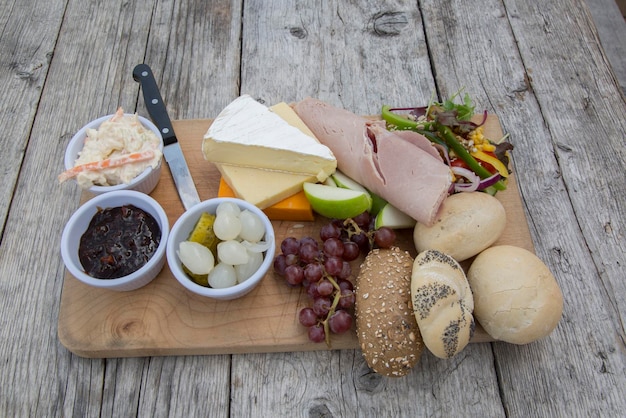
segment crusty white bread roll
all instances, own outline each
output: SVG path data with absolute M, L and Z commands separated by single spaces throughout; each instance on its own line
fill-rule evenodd
M 448 255 L 436 250 L 427 250 L 418 254 L 413 264 L 411 286 L 411 296 L 417 322 L 425 345 L 434 355 L 440 358 L 451 358 L 465 348 L 474 332 L 475 324 L 472 313 L 474 305 L 472 293 L 464 272 L 458 262 Z
M 410 285 L 413 260 L 409 253 L 396 247 L 389 249 L 374 249 L 367 256 L 362 264 L 356 283 L 355 302 L 355 312 L 357 336 L 365 359 L 370 368 L 380 374 L 390 377 L 399 377 L 408 374 L 418 361 L 424 348 L 411 305 Z
M 563 296 L 556 280 L 548 268 L 536 255 L 522 248 L 506 245 L 490 247 L 478 255 L 469 268 L 467 276 L 474 296 L 475 314 L 477 320 L 489 335 L 495 339 L 517 344 L 527 344 L 550 334 L 557 325 L 562 315 L 563 305 Z
M 472 257 L 492 245 L 500 236 L 505 229 L 506 221 L 506 215 L 504 207 L 498 199 L 486 193 L 458 193 L 447 197 L 440 208 L 433 226 L 427 226 L 421 223 L 417 223 L 414 229 L 414 243 L 418 253 L 431 249 L 437 250 L 450 256 L 460 262 Z

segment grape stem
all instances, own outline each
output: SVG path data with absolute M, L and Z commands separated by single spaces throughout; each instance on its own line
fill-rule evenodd
M 333 315 L 341 297 L 341 289 L 337 283 L 331 275 L 325 274 L 326 278 L 331 282 L 336 291 L 334 297 L 333 302 L 325 319 L 322 323 L 324 328 L 326 344 L 328 348 L 331 348 L 330 335 L 329 323 L 328 322 L 330 317 Z
M 344 226 L 352 228 L 346 229 L 349 239 L 354 235 L 360 235 L 362 232 L 366 236 L 370 244 L 370 248 L 373 244 L 374 240 L 371 232 L 365 231 L 351 218 L 344 219 Z
M 358 225 L 352 218 L 348 218 L 344 220 L 344 226 L 348 227 L 348 226 L 353 228 L 345 230 L 348 232 L 349 237 L 360 234 L 363 231 Z

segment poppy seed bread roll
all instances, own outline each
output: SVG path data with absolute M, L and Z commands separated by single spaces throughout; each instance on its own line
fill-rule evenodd
M 415 316 L 425 345 L 434 355 L 440 358 L 451 358 L 465 348 L 474 332 L 475 324 L 472 313 L 474 305 L 472 293 L 464 272 L 460 265 L 450 256 L 436 250 L 428 250 L 417 255 L 412 270 L 411 291 L 412 301 L 415 312 Z
M 367 256 L 361 266 L 356 285 L 355 312 L 357 337 L 366 362 L 371 369 L 380 374 L 390 377 L 400 377 L 408 374 L 419 360 L 424 347 L 411 305 L 410 288 L 413 260 L 409 253 L 395 247 L 390 249 L 374 249 Z

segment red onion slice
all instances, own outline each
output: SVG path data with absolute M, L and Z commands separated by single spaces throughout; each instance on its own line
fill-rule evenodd
M 477 190 L 479 186 L 480 182 L 480 178 L 472 171 L 466 168 L 453 166 L 451 169 L 455 175 L 463 177 L 467 179 L 470 183 L 455 183 L 454 188 L 455 192 L 472 192 Z
M 466 178 L 469 182 L 467 183 L 453 183 L 454 192 L 468 192 L 481 191 L 495 184 L 501 179 L 501 175 L 497 173 L 487 178 L 481 180 L 473 171 L 462 167 L 451 167 L 452 172 L 456 175 Z
M 492 176 L 485 179 L 481 180 L 478 186 L 478 190 L 483 190 L 493 185 L 498 182 L 501 178 L 501 174 L 497 173 Z

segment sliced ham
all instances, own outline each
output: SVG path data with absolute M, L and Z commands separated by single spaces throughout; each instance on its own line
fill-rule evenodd
M 406 130 L 404 131 L 394 131 L 394 134 L 411 143 L 420 148 L 438 160 L 442 161 L 441 155 L 438 151 L 426 137 L 413 131 Z
M 298 115 L 322 143 L 331 149 L 337 160 L 338 169 L 419 222 L 428 225 L 434 224 L 439 206 L 447 196 L 451 183 L 451 176 L 449 168 L 442 160 L 438 152 L 426 138 L 414 132 L 391 132 L 386 129 L 383 121 L 372 121 L 341 108 L 337 108 L 317 99 L 307 98 L 295 104 L 294 109 Z

